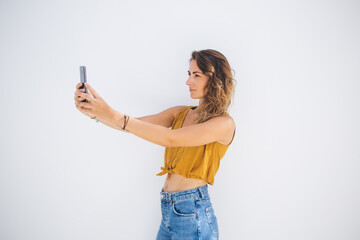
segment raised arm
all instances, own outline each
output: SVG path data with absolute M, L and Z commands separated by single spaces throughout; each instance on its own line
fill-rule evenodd
M 159 125 L 147 122 L 134 118 L 130 118 L 127 124 L 126 129 L 133 134 L 139 137 L 156 144 L 167 147 L 188 146 L 195 146 L 204 145 L 212 142 L 221 141 L 228 139 L 230 134 L 233 134 L 235 128 L 235 124 L 231 116 L 219 116 L 211 119 L 205 122 L 180 128 L 175 130 Z M 123 127 L 124 114 L 113 110 L 110 118 L 112 123 Z
M 187 106 L 175 106 L 167 109 L 156 114 L 140 117 L 133 117 L 139 120 L 149 123 L 158 125 L 170 128 L 177 113 Z M 85 99 L 88 94 L 84 94 L 85 90 L 80 88 L 82 85 L 82 83 L 78 83 L 76 87 L 77 91 L 75 93 L 74 99 L 76 103 L 76 108 L 81 112 L 86 115 L 90 117 L 96 117 L 96 120 L 112 128 L 128 133 L 128 131 L 122 130 L 121 126 L 110 121 L 108 117 L 97 116 L 88 112 L 87 109 L 82 108 L 80 103 Z M 98 94 L 92 89 L 95 95 L 99 98 Z
M 225 142 L 233 134 L 235 127 L 233 119 L 229 116 L 219 116 L 202 123 L 188 126 L 173 130 L 168 128 L 171 126 L 177 112 L 187 106 L 177 106 L 156 114 L 137 119 L 130 116 L 125 129 L 129 132 L 139 137 L 156 144 L 167 147 L 188 146 L 197 146 L 206 144 L 217 141 Z M 124 123 L 124 114 L 110 107 L 91 86 L 85 83 L 90 92 L 92 93 L 93 97 L 86 93 L 82 93 L 77 91 L 75 95 L 76 105 L 79 110 L 86 115 L 91 117 L 96 116 L 98 120 L 109 126 L 122 130 Z M 84 102 L 80 102 L 81 97 L 88 100 L 88 103 Z
M 145 116 L 141 117 L 136 117 L 134 118 L 148 123 L 149 123 L 162 126 L 167 128 L 171 127 L 175 117 L 177 113 L 186 107 L 187 106 L 175 106 L 167 109 L 159 113 Z M 128 133 L 128 131 L 123 130 L 119 123 L 115 123 L 105 119 L 97 118 L 98 121 L 112 128 Z

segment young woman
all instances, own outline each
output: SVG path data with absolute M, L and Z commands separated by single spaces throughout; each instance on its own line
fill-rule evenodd
M 215 175 L 219 168 L 221 159 L 234 139 L 236 127 L 233 119 L 226 111 L 231 102 L 235 87 L 231 68 L 225 56 L 216 50 L 208 49 L 191 52 L 190 65 L 188 73 L 189 77 L 186 83 L 189 87 L 191 98 L 200 100 L 198 106 L 177 106 L 169 108 L 157 114 L 136 118 L 130 117 L 111 108 L 90 85 L 86 84 L 90 94 L 81 89 L 81 83 L 76 85 L 75 100 L 77 109 L 84 114 L 111 127 L 137 136 L 151 142 L 165 147 L 165 153 L 164 166 L 158 176 L 168 173 L 165 183 L 160 193 L 162 217 L 156 240 L 173 239 L 219 239 L 219 234 L 217 220 L 208 191 L 208 184 L 213 185 Z M 82 102 L 86 98 L 88 102 Z

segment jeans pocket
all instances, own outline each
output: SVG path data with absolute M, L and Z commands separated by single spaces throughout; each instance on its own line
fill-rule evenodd
M 209 225 L 213 236 L 214 237 L 217 239 L 219 236 L 218 225 L 217 221 L 217 217 L 215 215 L 214 210 L 212 206 L 212 205 L 206 208 L 205 209 L 206 214 Z
M 184 199 L 179 200 L 175 200 L 173 203 L 172 209 L 175 214 L 179 216 L 186 217 L 195 217 L 196 215 L 196 206 L 194 198 L 189 198 L 189 199 L 182 200 Z

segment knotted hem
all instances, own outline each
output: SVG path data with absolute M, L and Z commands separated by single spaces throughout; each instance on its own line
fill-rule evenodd
M 161 176 L 167 173 L 168 171 L 169 170 L 164 167 L 161 167 L 162 172 L 161 170 L 161 172 L 156 174 L 157 176 Z

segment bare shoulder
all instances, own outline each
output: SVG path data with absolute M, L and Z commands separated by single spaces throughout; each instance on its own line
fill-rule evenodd
M 233 134 L 236 130 L 236 125 L 234 119 L 229 115 L 223 117 L 227 117 L 226 118 L 229 123 L 230 126 L 231 124 L 232 128 L 231 134 L 232 132 Z M 232 133 L 231 135 L 233 135 Z
M 217 120 L 222 122 L 223 124 L 228 126 L 230 129 L 234 130 L 236 128 L 234 119 L 229 115 L 221 115 L 223 116 L 214 117 L 218 119 Z
M 233 118 L 229 115 L 225 115 L 216 117 L 215 118 L 214 120 L 217 121 L 217 125 L 221 132 L 220 135 L 221 136 L 219 140 L 217 142 L 221 143 L 219 144 L 227 145 L 231 144 L 235 134 L 236 128 L 235 122 Z

